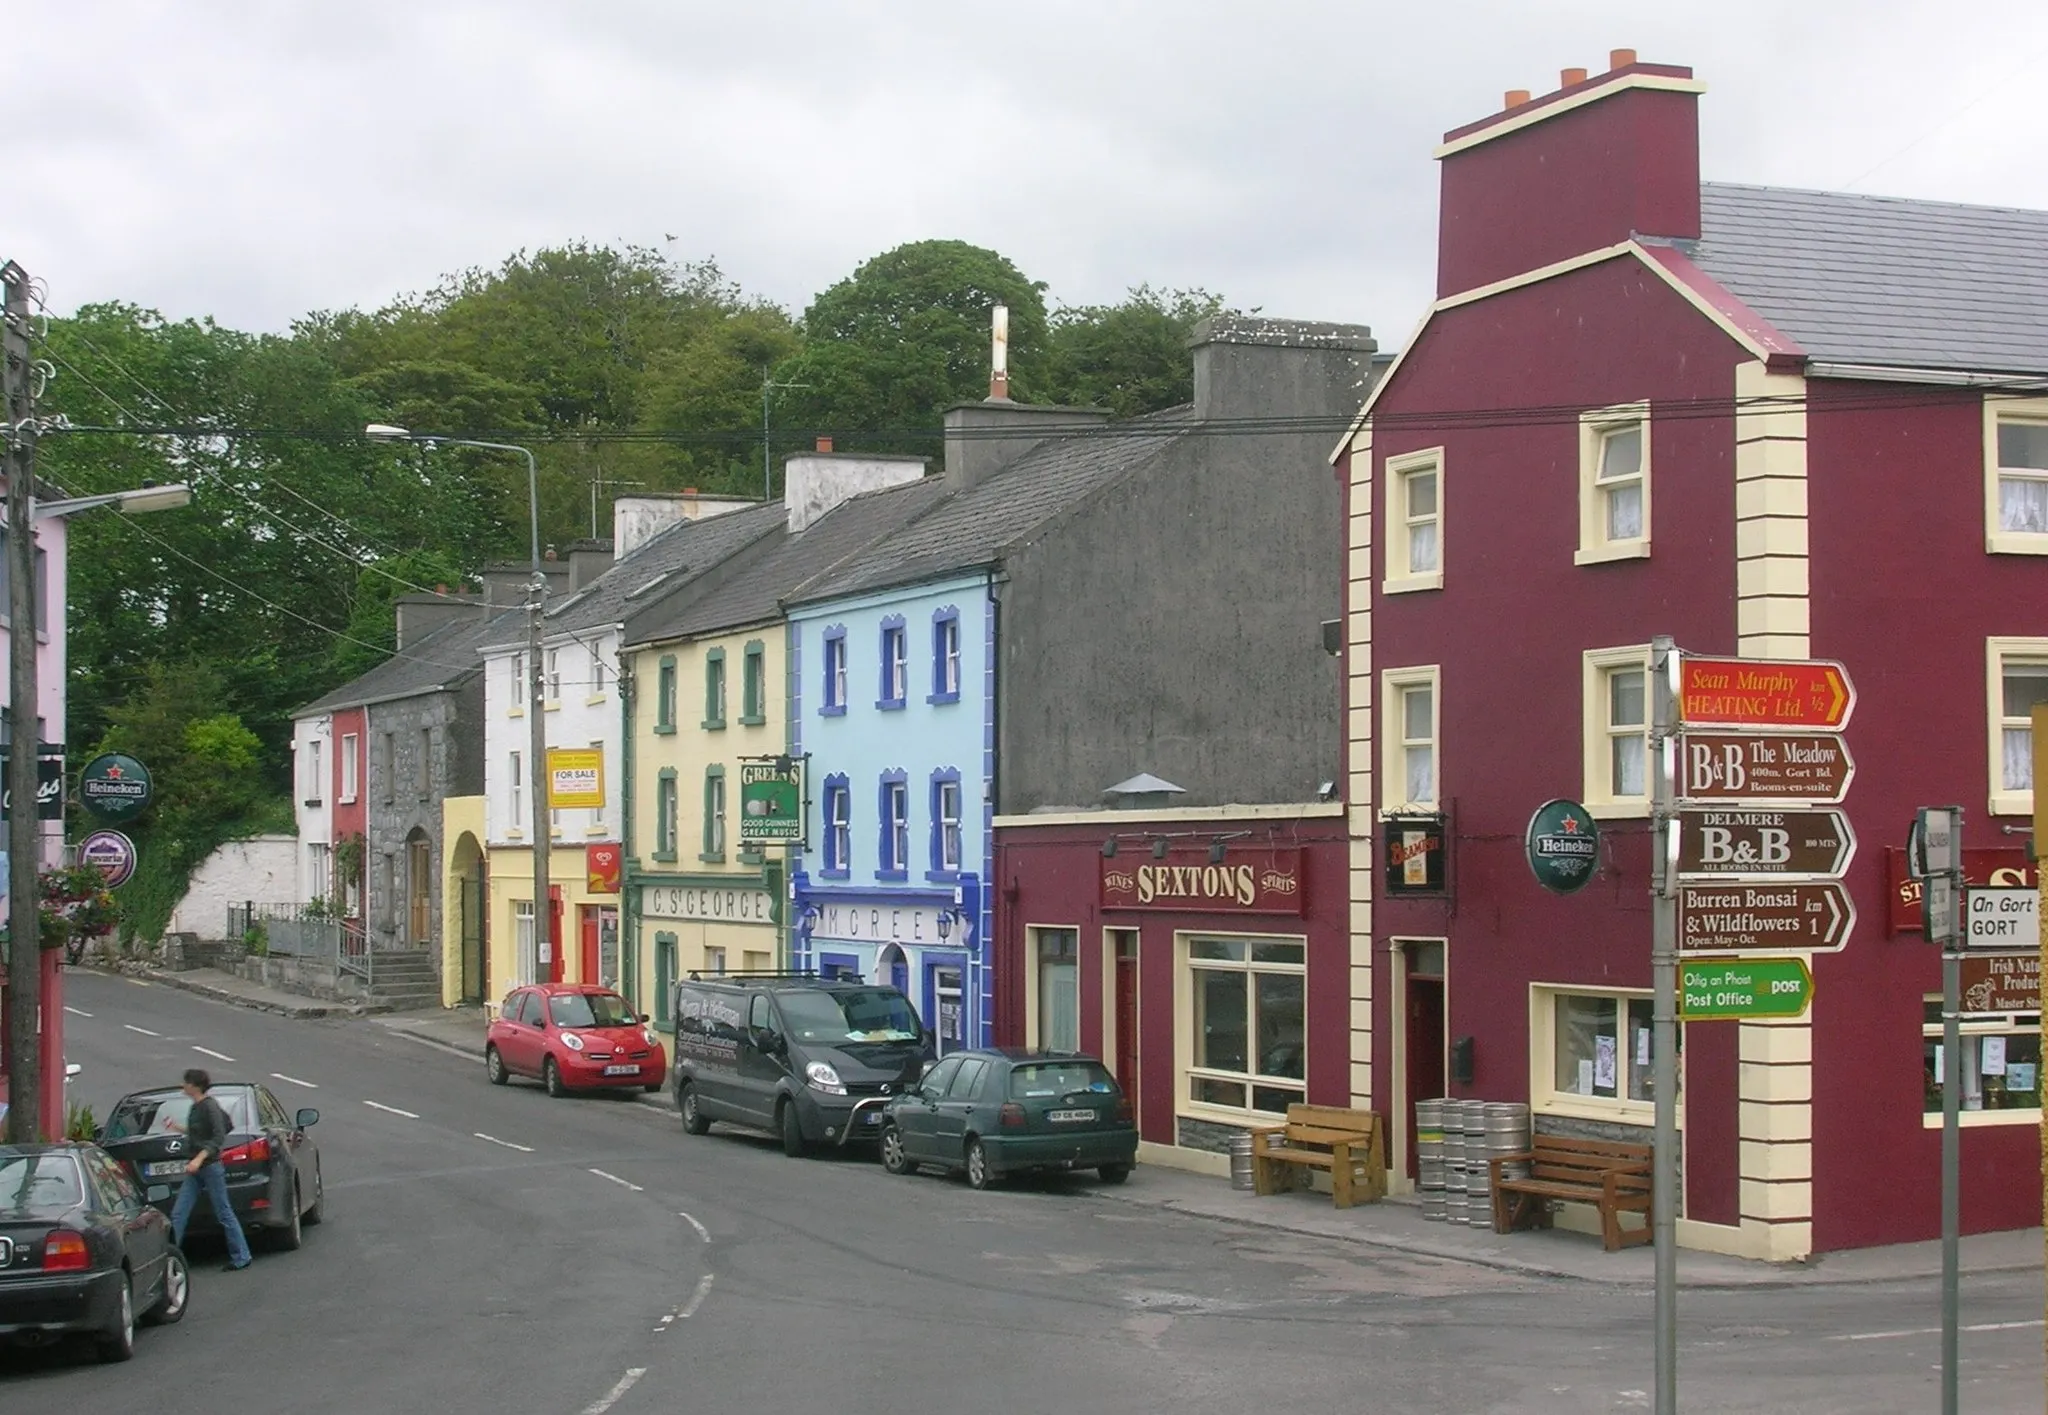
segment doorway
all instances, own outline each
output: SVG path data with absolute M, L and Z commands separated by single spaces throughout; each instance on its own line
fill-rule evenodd
M 408 942 L 418 948 L 432 945 L 432 882 L 434 869 L 432 841 L 422 831 L 414 831 L 407 841 L 407 902 Z
M 489 963 L 487 943 L 486 861 L 474 834 L 465 831 L 454 845 L 451 876 L 458 881 L 458 915 L 461 1001 L 471 1003 L 482 1002 L 489 994 Z
M 1402 1023 L 1399 1050 L 1398 1101 L 1403 1132 L 1404 1173 L 1412 1179 L 1418 1174 L 1415 1102 L 1444 1096 L 1446 1077 L 1447 1001 L 1444 942 L 1440 940 L 1405 940 L 1398 943 L 1402 979 L 1401 988 Z
M 927 981 L 930 1015 L 934 1018 L 935 1046 L 936 1055 L 943 1056 L 966 1046 L 967 1026 L 964 970 L 957 966 L 935 964 L 928 967 Z
M 1135 1107 L 1138 1094 L 1138 931 L 1133 929 L 1112 929 L 1105 931 L 1113 965 L 1112 1012 L 1113 1045 L 1111 1049 L 1113 1073 L 1125 1094 Z

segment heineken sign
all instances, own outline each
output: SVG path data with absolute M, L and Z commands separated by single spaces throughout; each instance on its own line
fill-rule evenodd
M 151 803 L 153 787 L 149 772 L 138 760 L 121 753 L 105 753 L 89 761 L 80 773 L 79 790 L 80 800 L 86 810 L 107 821 L 122 822 L 134 819 Z
M 742 842 L 800 841 L 803 837 L 804 816 L 802 780 L 803 766 L 800 760 L 786 757 L 740 763 L 740 816 L 739 837 Z
M 1574 893 L 1590 882 L 1598 864 L 1599 832 L 1589 812 L 1580 802 L 1558 799 L 1545 802 L 1534 814 L 1527 829 L 1525 845 L 1528 862 L 1540 885 L 1557 894 Z

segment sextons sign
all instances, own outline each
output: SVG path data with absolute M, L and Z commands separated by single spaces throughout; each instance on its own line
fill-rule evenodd
M 1196 912 L 1299 914 L 1303 911 L 1304 893 L 1300 850 L 1293 848 L 1272 848 L 1241 854 L 1229 853 L 1222 862 L 1211 863 L 1206 852 L 1181 860 L 1167 859 L 1100 857 L 1100 905 L 1105 909 L 1136 909 Z

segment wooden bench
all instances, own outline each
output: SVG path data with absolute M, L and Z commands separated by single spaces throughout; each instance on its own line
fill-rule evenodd
M 1622 1247 L 1652 1241 L 1652 1148 L 1646 1145 L 1537 1134 L 1529 1151 L 1490 1157 L 1494 1230 L 1500 1234 L 1531 1226 L 1550 1228 L 1552 1200 L 1586 1202 L 1598 1206 L 1605 1249 L 1611 1252 Z M 1642 1213 L 1645 1221 L 1641 1229 L 1624 1229 L 1619 1218 L 1623 1212 Z M 1509 1164 L 1526 1164 L 1531 1168 L 1527 1177 L 1505 1177 L 1502 1170 Z
M 1289 1105 L 1287 1124 L 1253 1131 L 1253 1171 L 1255 1192 L 1262 1196 L 1292 1190 L 1310 1169 L 1329 1170 L 1335 1208 L 1347 1208 L 1362 1200 L 1372 1203 L 1386 1193 L 1386 1159 L 1382 1117 L 1372 1112 L 1305 1104 Z

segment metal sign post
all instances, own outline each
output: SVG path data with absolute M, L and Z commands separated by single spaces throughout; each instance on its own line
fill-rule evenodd
M 1959 1239 L 1961 1040 L 1961 967 L 1963 942 L 1957 914 L 1962 895 L 1961 807 L 1929 807 L 1918 810 L 1910 853 L 1924 877 L 1923 927 L 1926 940 L 1942 947 L 1943 1033 L 1940 1068 L 1942 1095 L 1941 1192 L 1942 1253 L 1942 1415 L 1957 1415 L 1959 1362 Z
M 1654 1107 L 1652 1222 L 1654 1251 L 1655 1415 L 1677 1415 L 1676 1213 L 1678 1208 L 1676 1023 L 1678 995 L 1677 900 L 1676 879 L 1680 829 L 1674 800 L 1681 658 L 1670 635 L 1652 638 L 1650 671 L 1654 707 L 1649 745 L 1653 758 L 1652 966 L 1653 980 L 1652 1080 Z

